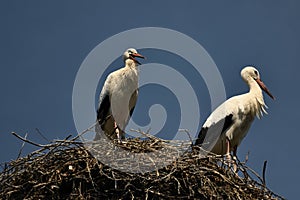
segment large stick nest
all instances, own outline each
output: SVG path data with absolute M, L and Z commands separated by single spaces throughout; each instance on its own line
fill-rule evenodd
M 27 143 L 29 143 L 39 146 L 39 150 L 33 152 L 25 157 L 22 157 L 3 165 L 3 169 L 0 175 L 0 199 L 93 199 L 97 198 L 114 199 L 226 199 L 284 199 L 275 194 L 266 187 L 264 179 L 248 167 L 244 163 L 237 160 L 237 166 L 239 171 L 238 175 L 233 172 L 232 169 L 223 157 L 209 154 L 204 157 L 200 156 L 202 150 L 198 147 L 190 148 L 178 157 L 170 156 L 173 160 L 163 167 L 152 171 L 141 173 L 135 173 L 125 172 L 109 166 L 98 160 L 91 153 L 82 143 L 78 141 L 78 136 L 72 139 L 58 140 L 46 145 L 36 144 L 14 133 L 13 134 Z M 121 144 L 117 143 L 115 144 L 126 151 L 141 152 L 153 152 L 163 148 L 172 149 L 168 141 L 158 139 L 153 137 L 146 140 L 134 139 L 127 139 Z M 164 156 L 168 158 L 168 151 L 165 151 Z

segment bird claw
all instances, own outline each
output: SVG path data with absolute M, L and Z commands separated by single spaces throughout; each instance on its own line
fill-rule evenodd
M 227 164 L 228 168 L 233 168 L 234 173 L 237 174 L 237 160 L 236 156 L 232 156 L 229 152 L 229 154 L 225 154 L 225 163 Z
M 120 132 L 120 130 L 118 128 L 116 132 L 117 133 L 118 143 L 121 144 L 122 142 L 122 138 Z

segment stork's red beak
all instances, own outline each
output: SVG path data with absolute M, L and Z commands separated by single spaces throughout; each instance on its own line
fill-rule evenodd
M 142 55 L 138 53 L 133 53 L 131 54 L 133 57 L 137 57 L 145 59 L 146 58 Z
M 265 91 L 274 101 L 275 98 L 271 93 L 263 82 L 258 78 L 256 79 L 255 79 L 258 84 L 263 91 Z
M 138 53 L 132 53 L 130 56 L 131 59 L 140 65 L 142 64 L 136 59 L 134 58 L 137 57 L 141 58 L 145 59 L 146 58 L 142 55 Z

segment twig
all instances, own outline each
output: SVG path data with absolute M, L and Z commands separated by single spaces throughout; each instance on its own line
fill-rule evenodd
M 266 185 L 266 180 L 265 175 L 267 163 L 267 160 L 265 160 L 263 166 L 263 183 L 262 181 L 263 185 Z
M 92 131 L 93 127 L 94 129 L 95 127 L 98 122 L 96 122 L 93 124 L 85 130 L 78 134 L 77 136 L 72 139 L 73 141 L 76 140 L 81 137 L 86 133 L 90 131 Z
M 27 139 L 22 137 L 16 133 L 14 132 L 12 132 L 12 134 L 23 141 L 33 145 L 35 146 L 42 147 L 46 147 L 50 145 L 46 145 L 38 144 Z
M 193 143 L 193 139 L 192 139 L 188 129 L 179 129 L 179 131 L 185 132 L 188 136 L 191 143 L 192 145 Z
M 41 131 L 37 128 L 35 129 L 36 131 L 43 139 L 49 143 L 51 141 L 49 139 L 44 136 L 45 135 L 41 133 Z
M 22 152 L 26 142 L 24 140 L 18 154 L 17 159 L 20 158 Z M 24 139 L 26 140 L 27 139 L 27 135 L 28 135 L 26 132 Z
M 247 163 L 249 158 L 250 152 L 251 151 L 248 151 L 245 157 L 245 159 L 244 163 Z

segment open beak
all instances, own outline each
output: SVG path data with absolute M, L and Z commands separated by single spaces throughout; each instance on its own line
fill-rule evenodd
M 142 55 L 138 53 L 137 53 L 130 54 L 134 57 L 137 57 L 145 59 L 146 58 Z
M 132 53 L 130 56 L 130 58 L 140 65 L 142 64 L 136 59 L 136 57 L 145 59 L 146 58 L 142 55 L 138 53 Z
M 256 79 L 255 79 L 258 84 L 263 91 L 265 91 L 274 101 L 275 98 L 271 93 L 263 82 L 258 78 Z

